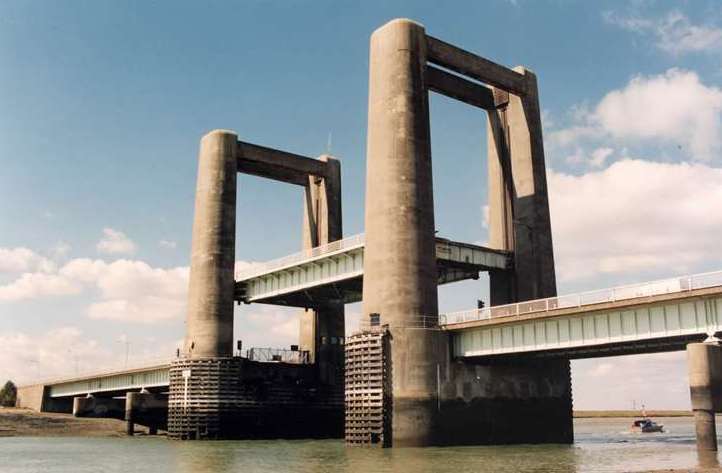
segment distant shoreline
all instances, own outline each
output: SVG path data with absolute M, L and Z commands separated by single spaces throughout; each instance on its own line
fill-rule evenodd
M 640 410 L 579 410 L 577 411 L 573 411 L 573 418 L 624 418 L 641 417 L 642 415 Z M 693 415 L 692 411 L 682 410 L 647 410 L 645 414 L 649 417 L 692 417 Z
M 0 437 L 29 436 L 118 437 L 125 436 L 126 425 L 124 421 L 112 419 L 76 418 L 69 414 L 39 413 L 28 409 L 8 408 L 0 408 Z M 636 418 L 641 417 L 641 411 L 623 410 L 606 410 L 594 411 L 581 410 L 573 412 L 574 418 L 578 419 L 599 418 Z M 647 415 L 651 417 L 692 417 L 692 412 L 681 410 L 647 410 Z

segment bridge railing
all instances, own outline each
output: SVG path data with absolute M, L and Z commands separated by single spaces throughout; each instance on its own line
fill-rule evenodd
M 317 257 L 329 253 L 352 249 L 364 245 L 364 233 L 338 240 L 276 259 L 265 262 L 254 264 L 246 268 L 235 271 L 235 281 L 247 279 L 276 270 L 280 268 L 298 263 L 310 258 Z
M 440 317 L 423 315 L 419 315 L 410 318 L 402 324 L 394 324 L 393 327 L 398 328 L 438 328 Z M 373 323 L 371 319 L 362 317 L 359 322 L 358 329 L 361 331 L 366 331 L 385 330 L 388 326 L 387 322 L 385 324 L 382 315 L 377 323 Z
M 448 325 L 494 318 L 545 312 L 553 310 L 578 307 L 665 294 L 676 293 L 711 287 L 722 286 L 722 271 L 711 272 L 666 279 L 574 294 L 534 300 L 479 309 L 475 309 L 439 315 L 439 325 Z
M 101 365 L 97 365 L 90 369 L 86 369 L 76 370 L 68 369 L 56 374 L 51 377 L 42 378 L 36 381 L 24 383 L 22 385 L 49 384 L 57 384 L 67 382 L 78 379 L 112 376 L 113 374 L 139 370 L 166 365 L 169 365 L 178 358 L 165 356 L 155 356 L 151 357 L 131 359 L 127 362 L 121 362 Z
M 246 351 L 246 356 L 249 360 L 263 362 L 278 362 L 298 364 L 309 364 L 309 351 L 305 350 L 295 350 L 261 347 L 252 347 Z

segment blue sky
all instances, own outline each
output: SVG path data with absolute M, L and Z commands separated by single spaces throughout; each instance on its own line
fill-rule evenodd
M 127 339 L 132 358 L 168 354 L 182 336 L 198 143 L 201 135 L 214 128 L 234 128 L 244 140 L 315 157 L 330 148 L 342 161 L 345 235 L 363 232 L 363 208 L 369 35 L 392 17 L 410 17 L 424 24 L 428 33 L 507 66 L 524 65 L 537 72 L 543 113 L 559 287 L 565 293 L 655 278 L 722 268 L 717 240 L 722 228 L 722 13 L 717 2 L 595 2 L 502 0 L 485 2 L 339 2 L 281 1 L 214 2 L 4 1 L 0 5 L 0 346 L 0 377 L 23 379 L 51 374 L 62 366 L 92 367 L 122 355 Z M 443 236 L 470 242 L 485 242 L 484 207 L 486 202 L 485 117 L 481 111 L 432 95 L 431 110 L 437 228 Z M 656 396 L 661 407 L 687 407 L 683 353 L 577 362 L 574 366 L 576 406 L 625 407 L 634 399 Z M 239 177 L 238 260 L 262 262 L 300 249 L 301 190 L 248 176 Z M 247 345 L 287 345 L 295 341 L 296 313 L 263 306 L 238 309 L 236 335 Z M 483 280 L 441 289 L 441 310 L 466 309 L 487 292 Z M 624 378 L 653 371 L 666 374 L 667 393 L 615 388 Z

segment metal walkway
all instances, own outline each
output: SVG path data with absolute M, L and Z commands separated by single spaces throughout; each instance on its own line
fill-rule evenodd
M 308 307 L 319 301 L 341 301 L 345 303 L 361 301 L 363 272 L 364 235 L 360 234 L 278 259 L 255 265 L 236 273 L 236 299 L 246 303 L 264 303 L 289 306 Z M 437 238 L 436 249 L 440 285 L 461 280 L 478 278 L 479 272 L 497 269 L 503 270 L 511 267 L 510 254 L 480 246 Z

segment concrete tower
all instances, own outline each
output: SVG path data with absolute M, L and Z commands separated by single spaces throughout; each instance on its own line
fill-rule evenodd
M 216 357 L 231 357 L 233 347 L 233 322 L 235 243 L 237 152 L 237 136 L 233 131 L 214 130 L 202 138 L 200 147 L 194 217 L 186 335 L 184 353 L 191 358 Z
M 402 19 L 389 22 L 374 32 L 371 38 L 367 157 L 367 180 L 365 216 L 366 242 L 364 261 L 363 314 L 380 314 L 381 323 L 389 325 L 393 397 L 392 437 L 394 445 L 423 445 L 432 443 L 437 387 L 437 365 L 441 344 L 438 330 L 423 327 L 435 325 L 438 317 L 437 288 L 428 97 L 424 83 L 424 70 L 426 62 L 425 32 L 423 26 L 409 20 Z

